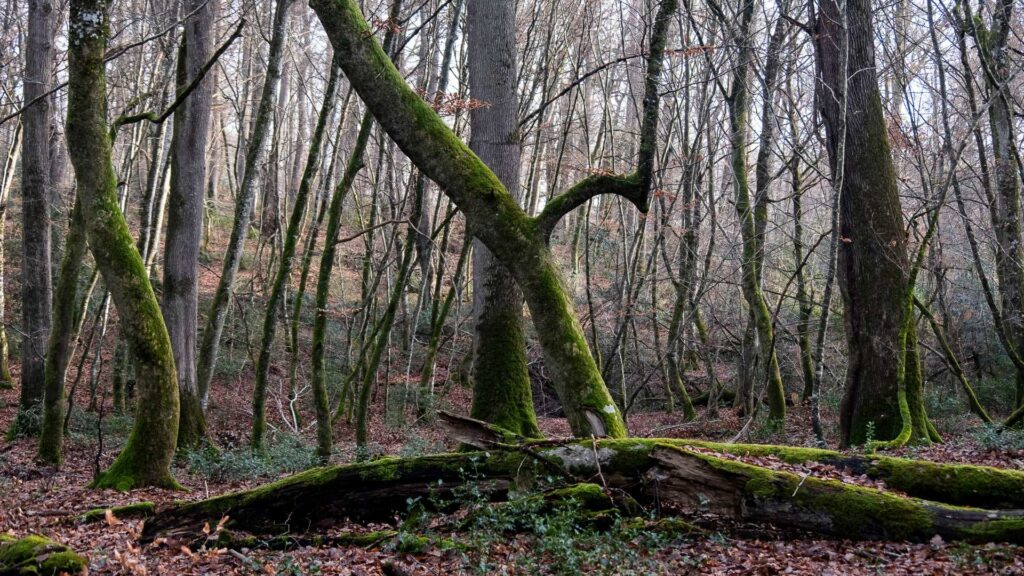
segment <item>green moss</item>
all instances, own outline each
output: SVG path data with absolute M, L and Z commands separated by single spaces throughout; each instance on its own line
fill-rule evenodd
M 357 546 L 372 546 L 380 543 L 385 540 L 395 537 L 398 533 L 392 530 L 384 530 L 380 531 L 374 531 L 362 533 L 347 533 L 339 535 L 333 539 L 335 542 Z
M 973 542 L 1001 542 L 999 541 L 1018 543 L 1024 542 L 1024 518 L 1009 518 L 1003 519 L 979 522 L 964 530 L 967 540 Z
M 921 503 L 912 499 L 864 487 L 808 477 L 804 478 L 788 472 L 776 471 L 702 454 L 694 455 L 719 470 L 745 478 L 744 493 L 746 497 L 762 501 L 791 502 L 793 506 L 804 509 L 810 514 L 827 516 L 830 532 L 844 537 L 855 538 L 869 537 L 881 532 L 891 539 L 903 539 L 920 540 L 933 534 L 932 517 Z
M 594 512 L 611 510 L 615 508 L 615 504 L 601 486 L 591 483 L 578 483 L 570 486 L 549 491 L 543 495 L 544 500 L 550 504 L 572 502 L 578 505 L 581 509 Z
M 724 453 L 742 456 L 774 456 L 785 462 L 792 464 L 798 464 L 810 461 L 824 462 L 845 457 L 841 452 L 812 448 L 778 445 L 746 444 L 729 444 L 687 439 L 680 440 L 670 439 L 657 440 L 669 445 L 696 446 Z
M 109 508 L 96 508 L 88 511 L 79 518 L 82 523 L 89 523 L 99 521 L 105 519 L 107 509 L 111 510 L 115 517 L 119 518 L 132 517 L 147 517 L 155 514 L 155 503 L 147 501 Z
M 393 547 L 397 552 L 417 555 L 423 553 L 428 549 L 431 544 L 431 540 L 427 537 L 412 533 L 402 532 L 395 537 Z
M 883 479 L 889 487 L 921 498 L 959 505 L 998 509 L 1024 509 L 1024 472 L 974 465 L 940 464 L 931 462 L 881 457 L 874 460 L 867 474 L 871 477 Z
M 911 499 L 859 486 L 847 485 L 836 481 L 812 479 L 808 478 L 806 482 L 822 489 L 825 493 L 806 498 L 808 503 L 828 510 L 832 518 L 834 533 L 851 537 L 859 537 L 871 534 L 868 530 L 872 527 L 879 527 L 888 538 L 898 540 L 920 540 L 926 538 L 934 532 L 931 516 L 920 503 Z M 798 502 L 802 501 L 798 491 L 797 498 Z
M 361 478 L 370 481 L 390 481 L 399 478 L 399 465 L 408 462 L 398 458 L 389 457 L 377 460 L 369 463 L 363 468 L 359 472 Z
M 69 574 L 82 574 L 87 571 L 88 563 L 84 558 L 64 546 L 42 536 L 32 535 L 19 539 L 0 534 L 0 574 L 54 576 L 64 573 Z

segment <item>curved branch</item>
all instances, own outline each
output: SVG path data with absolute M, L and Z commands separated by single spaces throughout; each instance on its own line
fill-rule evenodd
M 612 194 L 620 196 L 628 200 L 642 212 L 646 213 L 648 209 L 648 195 L 641 185 L 639 173 L 633 173 L 626 175 L 592 174 L 548 201 L 542 211 L 535 218 L 537 229 L 544 240 L 548 241 L 555 226 L 565 215 L 594 197 L 603 194 Z
M 648 212 L 650 191 L 652 187 L 654 166 L 657 149 L 657 132 L 660 100 L 659 87 L 668 35 L 669 23 L 678 6 L 677 0 L 663 0 L 653 23 L 644 83 L 645 89 L 642 105 L 642 120 L 636 170 L 633 174 L 621 175 L 598 174 L 589 176 L 549 201 L 535 220 L 538 230 L 546 242 L 549 238 L 552 230 L 561 218 L 593 197 L 603 194 L 614 194 L 626 198 L 642 213 Z

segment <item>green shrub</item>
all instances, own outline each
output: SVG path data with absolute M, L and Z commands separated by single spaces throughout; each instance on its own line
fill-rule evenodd
M 972 435 L 975 441 L 984 448 L 990 450 L 1015 450 L 1024 449 L 1024 431 L 1013 429 L 1006 429 L 1002 428 L 997 424 L 983 424 L 976 429 Z
M 102 417 L 101 430 L 104 440 L 104 444 L 108 447 L 118 446 L 124 442 L 131 430 L 134 423 L 134 418 L 129 412 L 124 414 L 105 412 Z M 68 432 L 70 437 L 75 440 L 90 443 L 96 441 L 97 431 L 97 425 L 100 415 L 96 412 L 90 412 L 76 406 L 72 408 L 68 425 Z
M 1007 414 L 1015 408 L 1016 385 L 1012 376 L 1004 378 L 985 377 L 971 382 L 980 401 L 992 414 Z
M 278 434 L 272 436 L 263 452 L 256 452 L 247 446 L 241 447 L 230 447 L 220 451 L 207 447 L 188 452 L 184 458 L 187 469 L 192 473 L 216 482 L 223 482 L 249 479 L 272 478 L 288 473 L 294 473 L 319 465 L 314 447 L 299 437 L 285 434 Z
M 447 498 L 431 497 L 429 507 L 416 498 L 409 501 L 410 513 L 400 533 L 411 533 L 404 539 L 410 542 L 442 542 L 460 558 L 466 571 L 479 574 L 506 574 L 508 566 L 514 566 L 517 574 L 570 574 L 574 573 L 627 575 L 657 573 L 657 564 L 651 555 L 686 535 L 687 531 L 654 529 L 643 519 L 620 516 L 616 510 L 594 511 L 575 497 L 553 500 L 542 497 L 538 491 L 514 494 L 507 503 L 493 504 L 474 481 L 456 488 Z M 458 543 L 453 543 L 430 532 L 434 524 L 425 509 L 450 509 L 455 502 L 467 511 L 458 524 Z M 491 558 L 496 548 L 514 552 L 514 557 Z M 509 543 L 517 533 L 521 539 L 510 547 L 496 545 Z M 540 487 L 555 488 L 550 478 Z M 463 472 L 468 479 L 473 477 L 472 470 Z

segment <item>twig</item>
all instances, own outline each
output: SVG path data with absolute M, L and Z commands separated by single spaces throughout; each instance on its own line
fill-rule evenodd
M 221 56 L 241 34 L 246 22 L 243 17 L 231 35 L 215 52 L 212 56 L 198 71 L 194 79 L 177 96 L 174 102 L 158 116 L 154 112 L 150 111 L 128 116 L 120 116 L 115 120 L 110 129 L 111 142 L 115 139 L 118 129 L 122 126 L 139 122 L 143 120 L 147 120 L 155 124 L 161 124 L 172 114 L 199 85 Z

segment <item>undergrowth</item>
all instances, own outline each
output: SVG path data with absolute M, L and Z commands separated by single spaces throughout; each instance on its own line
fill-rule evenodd
M 315 466 L 319 464 L 314 447 L 299 437 L 286 434 L 275 434 L 268 441 L 265 449 L 261 452 L 253 451 L 249 446 L 229 447 L 219 451 L 209 447 L 187 452 L 183 459 L 189 472 L 215 482 L 226 482 L 258 478 L 272 478 L 288 473 L 295 473 Z
M 443 497 L 433 496 L 426 502 L 409 499 L 409 516 L 392 545 L 398 551 L 408 551 L 429 543 L 457 555 L 466 571 L 475 574 L 597 574 L 640 575 L 662 573 L 653 555 L 682 538 L 686 533 L 649 529 L 648 519 L 626 516 L 613 509 L 595 512 L 573 497 L 563 500 L 551 501 L 541 497 L 539 491 L 511 494 L 508 502 L 494 503 L 480 488 L 480 482 L 465 483 Z M 446 518 L 433 517 L 426 511 L 451 509 L 457 503 L 462 513 Z M 542 484 L 549 488 L 558 485 L 549 478 Z M 455 532 L 455 539 L 443 536 Z

